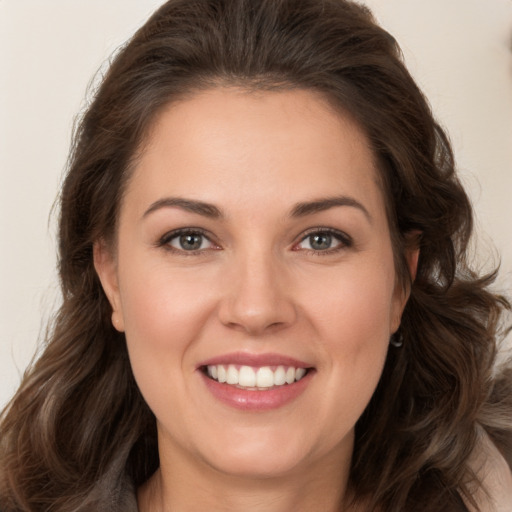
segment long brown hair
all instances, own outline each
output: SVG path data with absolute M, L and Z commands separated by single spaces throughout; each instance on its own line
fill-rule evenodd
M 370 501 L 369 510 L 432 512 L 460 510 L 460 494 L 471 501 L 470 484 L 475 478 L 466 460 L 478 441 L 478 428 L 485 427 L 503 450 L 510 449 L 511 400 L 500 386 L 511 384 L 510 372 L 500 379 L 494 377 L 499 319 L 508 302 L 488 289 L 495 275 L 478 276 L 466 261 L 473 220 L 470 203 L 455 174 L 453 156 L 447 137 L 432 116 L 428 104 L 404 66 L 395 39 L 376 24 L 367 8 L 346 0 L 170 0 L 160 8 L 117 55 L 78 127 L 60 200 L 59 265 L 63 303 L 50 328 L 42 356 L 26 372 L 18 392 L 2 414 L 0 448 L 0 506 L 4 512 L 46 510 L 56 511 L 121 510 L 127 481 L 136 488 L 158 468 L 155 419 L 139 393 L 131 371 L 123 335 L 111 327 L 111 310 L 93 267 L 92 246 L 99 238 L 115 243 L 116 222 L 123 191 L 153 119 L 163 106 L 198 90 L 224 84 L 266 90 L 298 87 L 318 91 L 357 120 L 370 140 L 381 174 L 399 279 L 411 292 L 398 335 L 404 346 L 391 349 L 378 388 L 357 426 L 350 484 L 356 496 Z M 410 283 L 403 257 L 407 244 L 421 246 L 416 280 Z

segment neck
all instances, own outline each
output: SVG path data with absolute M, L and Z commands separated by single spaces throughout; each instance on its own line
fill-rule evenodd
M 161 453 L 161 466 L 148 482 L 139 489 L 138 498 L 140 512 L 194 512 L 198 510 L 213 510 L 221 512 L 259 512 L 263 509 L 267 512 L 307 512 L 313 510 L 322 510 L 322 512 L 352 512 L 356 510 L 348 505 L 349 500 L 347 489 L 350 461 L 350 453 L 344 460 L 344 464 L 340 464 L 340 458 L 327 456 L 295 471 L 291 471 L 285 475 L 274 475 L 267 477 L 242 476 L 227 474 L 199 461 L 179 460 L 175 457 L 166 457 Z

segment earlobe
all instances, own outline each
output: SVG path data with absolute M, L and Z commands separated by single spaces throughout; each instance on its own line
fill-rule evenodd
M 112 308 L 112 323 L 115 329 L 120 332 L 124 332 L 124 322 L 121 305 L 119 290 L 117 271 L 117 264 L 111 249 L 104 240 L 96 240 L 93 246 L 93 256 L 94 266 L 101 283 L 103 289 L 107 297 Z

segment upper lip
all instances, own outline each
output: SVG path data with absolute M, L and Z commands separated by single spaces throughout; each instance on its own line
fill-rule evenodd
M 234 352 L 236 353 L 225 354 L 213 357 L 199 364 L 198 368 L 222 364 L 227 365 L 231 364 L 236 365 L 256 367 L 271 366 L 284 366 L 298 368 L 311 368 L 312 365 L 292 357 L 274 353 L 270 353 L 254 354 L 242 352 Z

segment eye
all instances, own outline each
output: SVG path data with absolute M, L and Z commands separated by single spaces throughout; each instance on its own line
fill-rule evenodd
M 343 248 L 349 247 L 352 245 L 352 241 L 349 236 L 336 230 L 328 229 L 316 229 L 315 231 L 311 231 L 304 237 L 301 240 L 296 246 L 296 250 L 305 250 L 319 252 L 328 252 L 326 253 L 334 252 Z
M 195 252 L 218 248 L 201 230 L 181 229 L 165 234 L 158 244 L 175 251 L 194 253 Z

